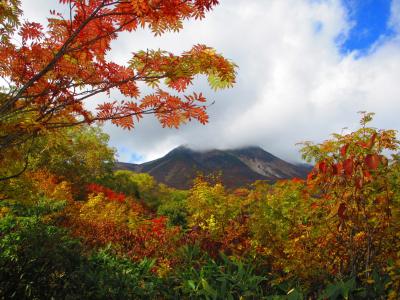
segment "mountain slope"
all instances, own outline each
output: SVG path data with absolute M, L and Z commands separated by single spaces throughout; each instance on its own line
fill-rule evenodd
M 275 181 L 279 179 L 298 177 L 305 177 L 309 168 L 303 165 L 299 166 L 291 164 L 278 158 L 259 147 L 247 147 L 238 149 L 224 150 L 196 151 L 186 147 L 182 146 L 174 149 L 163 157 L 152 161 L 141 164 L 118 163 L 117 169 L 122 169 L 148 173 L 154 177 L 158 181 L 177 188 L 186 189 L 190 187 L 194 178 L 199 174 L 207 175 L 218 173 L 222 174 L 221 179 L 224 185 L 230 188 L 234 188 L 247 185 L 257 180 L 264 180 Z

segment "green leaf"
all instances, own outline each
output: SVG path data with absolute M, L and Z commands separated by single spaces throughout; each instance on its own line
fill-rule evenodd
M 202 278 L 201 281 L 202 286 L 205 291 L 214 298 L 216 298 L 218 294 L 217 295 L 217 291 L 212 288 L 204 278 Z
M 294 288 L 295 289 L 291 289 L 287 294 L 288 295 L 287 299 L 290 300 L 303 300 L 303 294 L 301 292 Z
M 196 286 L 193 280 L 188 280 L 187 282 L 190 288 L 194 290 L 196 290 Z
M 213 90 L 223 89 L 234 86 L 233 85 L 232 82 L 225 80 L 222 79 L 222 78 L 215 74 L 210 74 L 208 77 L 208 81 L 210 86 Z

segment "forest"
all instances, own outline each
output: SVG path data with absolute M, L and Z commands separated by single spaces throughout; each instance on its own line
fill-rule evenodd
M 181 29 L 183 19 L 202 19 L 219 1 L 214 0 L 160 1 L 60 0 L 70 14 L 52 11 L 46 28 L 39 23 L 23 21 L 19 0 L 0 1 L 0 75 L 2 79 L 0 100 L 0 299 L 373 299 L 400 299 L 400 145 L 396 130 L 372 128 L 373 113 L 361 111 L 359 128 L 347 132 L 335 133 L 322 143 L 304 142 L 301 149 L 302 157 L 314 166 L 306 179 L 297 178 L 273 182 L 261 181 L 236 189 L 228 189 L 221 184 L 218 175 L 199 174 L 189 190 L 178 190 L 157 182 L 149 174 L 115 170 L 116 150 L 108 145 L 109 138 L 100 125 L 107 120 L 129 131 L 146 115 L 153 114 L 164 127 L 176 127 L 191 120 L 207 123 L 208 101 L 202 93 L 187 92 L 196 76 L 205 76 L 213 90 L 228 88 L 235 84 L 236 64 L 204 45 L 197 45 L 180 56 L 160 50 L 134 52 L 128 67 L 107 60 L 106 54 L 119 33 L 135 31 L 139 27 L 148 27 L 157 35 Z M 87 100 L 97 95 L 110 96 L 116 89 L 124 100 L 101 103 L 94 109 L 88 109 Z M 141 83 L 154 90 L 153 94 L 141 95 Z
M 334 134 L 332 138 L 320 144 L 305 143 L 302 153 L 306 159 L 318 161 L 307 179 L 282 180 L 273 184 L 261 181 L 240 189 L 226 190 L 217 177 L 199 176 L 190 190 L 177 190 L 158 183 L 148 174 L 138 174 L 127 171 L 113 171 L 114 149 L 107 146 L 108 136 L 99 128 L 82 126 L 58 130 L 51 135 L 38 138 L 31 154 L 34 158 L 25 173 L 1 183 L 0 234 L 0 296 L 5 299 L 304 299 L 398 299 L 400 286 L 400 161 L 397 155 L 388 156 L 388 151 L 395 153 L 400 148 L 395 131 L 367 127 L 373 114 L 363 114 L 359 130 L 346 134 Z

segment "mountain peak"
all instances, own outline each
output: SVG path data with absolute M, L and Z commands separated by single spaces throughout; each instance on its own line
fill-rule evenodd
M 181 145 L 173 149 L 169 152 L 167 153 L 165 157 L 170 156 L 182 154 L 189 154 L 193 152 L 195 152 L 187 145 Z
M 175 150 L 179 149 L 184 150 L 189 150 L 192 148 L 187 144 L 183 144 L 173 149 L 172 151 Z
M 234 149 L 231 150 L 260 150 L 265 151 L 264 149 L 259 146 L 255 145 L 250 145 L 246 146 L 244 146 Z
M 194 150 L 187 145 L 182 145 L 170 151 L 162 158 L 139 165 L 133 165 L 130 167 L 126 164 L 120 163 L 117 168 L 148 173 L 158 181 L 177 188 L 186 189 L 191 186 L 194 178 L 200 173 L 207 175 L 218 173 L 222 173 L 221 180 L 224 185 L 229 188 L 233 188 L 245 186 L 257 180 L 264 180 L 275 181 L 281 179 L 297 177 L 305 177 L 307 173 L 307 168 L 294 165 L 284 161 L 262 149 L 261 147 L 252 145 L 243 147 L 236 149 L 224 150 L 212 149 L 214 150 L 200 151 Z

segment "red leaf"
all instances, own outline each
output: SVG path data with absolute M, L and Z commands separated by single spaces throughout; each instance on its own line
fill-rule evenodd
M 366 169 L 365 171 L 364 169 L 363 174 L 366 180 L 370 180 L 371 179 L 371 175 Z
M 293 183 L 301 183 L 305 180 L 296 177 L 295 176 L 292 180 Z
M 343 172 L 343 168 L 342 163 L 338 162 L 340 163 L 334 164 L 332 165 L 333 173 L 333 175 L 341 175 Z
M 321 173 L 326 174 L 327 170 L 327 163 L 325 161 L 321 161 L 323 162 L 318 163 L 318 168 Z
M 358 177 L 355 179 L 355 186 L 359 189 L 361 189 L 363 186 L 363 182 L 362 178 Z
M 357 141 L 357 145 L 361 146 L 362 148 L 367 149 L 369 148 L 369 143 L 359 141 L 358 143 Z
M 378 168 L 379 164 L 379 156 L 375 154 L 368 154 L 365 159 L 365 162 L 367 166 L 370 170 L 374 170 Z
M 348 147 L 349 147 L 349 144 L 345 144 L 345 145 L 341 147 L 340 152 L 341 156 L 345 157 L 344 156 L 346 155 Z
M 341 203 L 338 209 L 338 212 L 337 212 L 340 219 L 343 220 L 345 219 L 345 212 L 347 208 L 346 204 L 345 203 Z
M 368 145 L 369 147 L 370 150 L 373 146 L 374 145 L 377 134 L 376 133 L 372 133 L 374 134 L 372 135 L 368 144 L 370 145 Z
M 352 159 L 346 159 L 343 163 L 344 173 L 349 176 L 352 175 L 354 167 L 354 164 Z
M 307 181 L 311 181 L 315 179 L 317 176 L 317 174 L 315 170 L 314 170 L 310 172 L 307 177 Z

